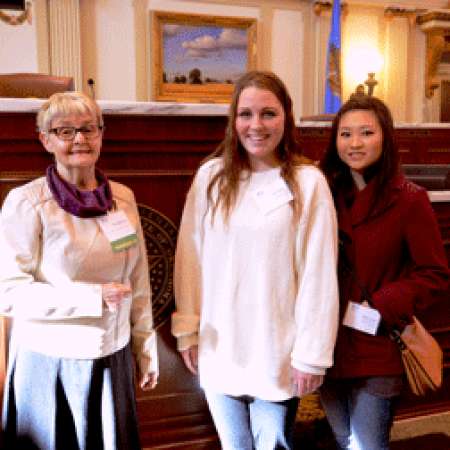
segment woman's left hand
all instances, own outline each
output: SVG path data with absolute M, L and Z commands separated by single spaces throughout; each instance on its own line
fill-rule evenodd
M 143 391 L 147 391 L 152 389 L 156 386 L 157 382 L 156 372 L 151 372 L 143 375 L 141 375 L 139 382 L 140 387 Z
M 301 397 L 311 393 L 322 385 L 324 376 L 315 374 L 306 373 L 292 367 L 293 379 L 294 383 L 297 389 L 297 396 Z

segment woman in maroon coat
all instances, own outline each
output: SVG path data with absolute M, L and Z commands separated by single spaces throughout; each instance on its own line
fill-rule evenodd
M 403 369 L 397 345 L 389 338 L 387 330 L 391 326 L 401 329 L 410 322 L 413 314 L 425 308 L 447 291 L 449 275 L 448 266 L 437 223 L 425 190 L 409 181 L 400 173 L 398 151 L 394 141 L 394 129 L 391 114 L 384 103 L 373 97 L 362 96 L 353 98 L 343 105 L 333 121 L 330 142 L 321 166 L 329 181 L 337 207 L 341 244 L 340 285 L 341 311 L 341 324 L 335 351 L 335 366 L 328 372 L 326 381 L 321 389 L 321 399 L 340 448 L 356 450 L 383 450 L 389 448 L 389 433 L 393 415 L 393 404 L 402 387 Z M 373 308 L 365 304 L 361 286 L 371 295 Z M 352 267 L 354 275 L 347 268 Z

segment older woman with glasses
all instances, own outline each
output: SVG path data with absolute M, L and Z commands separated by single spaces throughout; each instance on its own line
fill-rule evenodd
M 48 168 L 45 176 L 10 191 L 4 202 L 1 213 L 1 232 L 0 313 L 13 318 L 7 379 L 4 397 L 3 420 L 4 447 L 10 449 L 96 449 L 140 449 L 136 412 L 132 354 L 135 358 L 140 387 L 145 390 L 155 386 L 158 372 L 155 333 L 153 329 L 146 250 L 134 195 L 126 186 L 110 181 L 96 166 L 102 143 L 103 119 L 99 108 L 93 100 L 81 93 L 55 93 L 42 107 L 37 117 L 40 140 L 47 151 L 54 155 L 55 163 Z

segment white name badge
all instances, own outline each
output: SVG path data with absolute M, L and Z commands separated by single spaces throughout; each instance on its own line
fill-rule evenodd
M 293 199 L 293 195 L 286 184 L 284 180 L 280 179 L 275 182 L 267 186 L 262 187 L 256 190 L 252 194 L 254 199 L 255 199 L 259 209 L 265 214 L 289 202 Z
M 115 253 L 126 249 L 136 244 L 137 240 L 137 235 L 135 230 L 129 221 L 124 211 L 117 211 L 98 218 L 98 222 L 103 232 L 111 244 L 112 249 Z
M 374 308 L 350 301 L 344 316 L 343 325 L 364 332 L 368 334 L 375 335 L 379 326 L 381 319 L 380 313 Z

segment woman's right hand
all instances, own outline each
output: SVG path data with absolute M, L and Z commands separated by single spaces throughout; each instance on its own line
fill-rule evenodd
M 198 347 L 199 346 L 195 345 L 193 346 L 188 348 L 188 349 L 180 351 L 181 354 L 184 362 L 186 366 L 192 374 L 197 375 L 198 371 Z
M 121 284 L 123 283 L 111 282 L 113 283 L 102 284 L 102 298 L 106 305 L 109 311 L 113 312 L 117 311 L 118 308 L 125 298 L 131 294 L 131 289 L 129 285 Z

